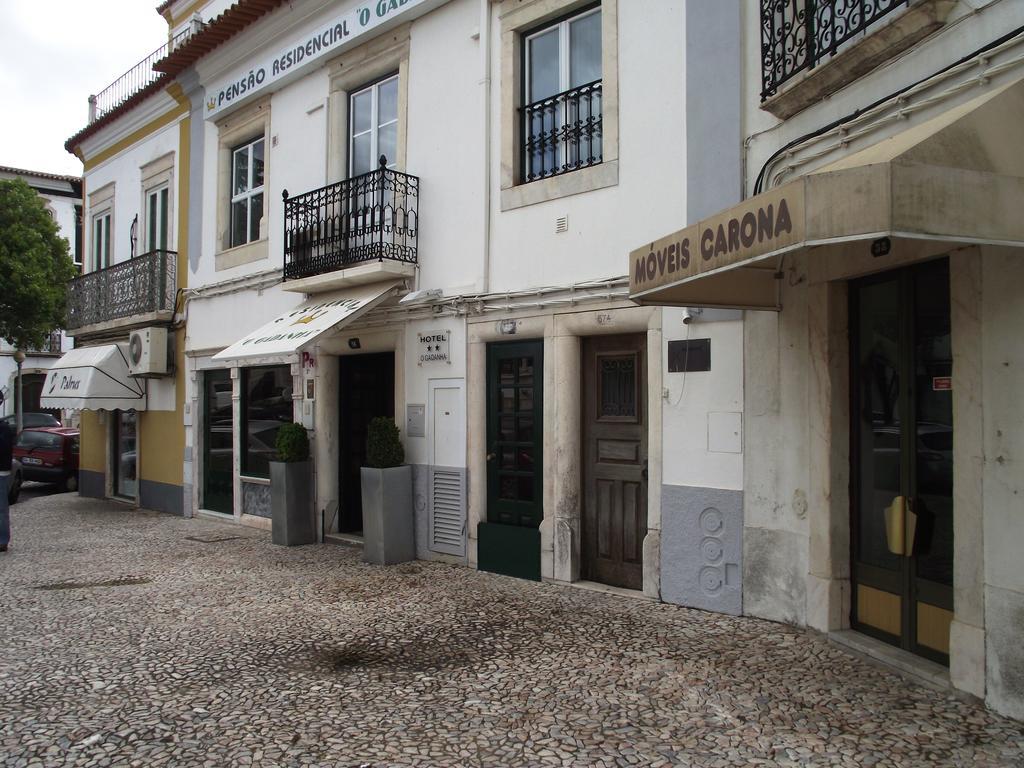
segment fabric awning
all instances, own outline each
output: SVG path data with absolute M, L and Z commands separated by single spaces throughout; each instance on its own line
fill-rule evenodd
M 213 356 L 213 360 L 232 361 L 294 353 L 307 346 L 323 335 L 339 329 L 371 309 L 392 294 L 398 283 L 389 282 L 355 286 L 346 290 L 315 296 L 296 308 L 279 316 Z
M 751 198 L 716 215 L 631 252 L 629 260 L 630 298 L 641 304 L 723 307 L 747 309 L 779 309 L 779 271 L 785 254 L 815 248 L 818 255 L 830 253 L 825 247 L 865 241 L 861 247 L 870 253 L 873 240 L 879 249 L 905 247 L 909 241 L 936 251 L 965 244 L 1024 245 L 1024 154 L 1020 149 L 1019 126 L 1024 122 L 1024 80 L 1018 80 L 822 169 Z
M 140 411 L 146 409 L 146 385 L 144 380 L 136 379 L 129 374 L 127 344 L 110 344 L 77 348 L 63 355 L 49 371 L 40 400 L 40 406 L 44 408 L 87 410 L 133 410 Z

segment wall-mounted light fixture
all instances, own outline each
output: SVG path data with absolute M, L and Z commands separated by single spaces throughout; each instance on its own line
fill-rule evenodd
M 348 338 L 348 345 L 351 350 L 357 350 L 361 348 L 360 338 L 356 337 Z

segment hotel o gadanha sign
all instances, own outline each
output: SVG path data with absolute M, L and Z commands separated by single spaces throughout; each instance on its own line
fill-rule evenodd
M 207 89 L 206 117 L 211 118 L 239 100 L 265 88 L 301 67 L 326 55 L 336 52 L 343 44 L 364 34 L 407 11 L 426 2 L 426 0 L 367 0 L 267 57 L 249 65 L 238 71 L 229 78 Z
M 746 260 L 774 252 L 799 243 L 804 239 L 804 183 L 800 180 L 748 199 L 737 206 L 631 252 L 630 257 L 630 293 L 634 294 L 681 281 Z

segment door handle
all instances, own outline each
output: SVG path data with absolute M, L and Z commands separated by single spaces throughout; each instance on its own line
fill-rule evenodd
M 905 504 L 905 531 L 904 554 L 909 557 L 914 554 L 917 520 L 918 516 L 913 510 L 912 498 L 907 497 Z
M 905 496 L 895 496 L 890 506 L 884 509 L 885 528 L 887 547 L 892 554 L 901 555 L 905 553 L 906 517 L 906 509 Z
M 498 455 L 494 452 L 490 452 L 486 454 L 486 461 L 491 462 L 489 461 L 493 461 L 496 457 Z

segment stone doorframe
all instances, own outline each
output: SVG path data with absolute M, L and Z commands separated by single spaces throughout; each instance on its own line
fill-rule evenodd
M 846 280 L 948 254 L 936 244 L 924 240 L 893 251 L 884 265 L 857 243 L 835 247 L 828 253 L 811 254 L 807 261 L 807 313 L 810 374 L 808 397 L 810 420 L 810 509 L 827 510 L 827 514 L 809 514 L 809 545 L 806 616 L 807 626 L 826 632 L 849 628 L 851 592 L 850 569 L 850 455 L 848 287 Z M 954 617 L 950 632 L 950 680 L 956 688 L 985 697 L 985 655 L 983 502 L 982 328 L 981 253 L 977 247 L 969 247 L 949 253 L 953 366 L 954 471 Z
M 643 544 L 643 594 L 658 599 L 660 595 L 660 546 L 662 467 L 662 310 L 657 307 L 640 307 L 622 301 L 593 309 L 536 315 L 520 314 L 469 318 L 467 331 L 468 459 L 470 481 L 468 499 L 468 556 L 471 567 L 477 567 L 477 524 L 486 521 L 487 490 L 486 485 L 486 345 L 491 342 L 544 340 L 544 453 L 547 470 L 543 479 L 544 518 L 541 524 L 541 575 L 545 581 L 572 582 L 580 580 L 582 472 L 582 395 L 581 346 L 583 336 L 640 333 L 647 335 L 648 441 L 648 531 Z M 515 333 L 506 332 L 513 322 Z

